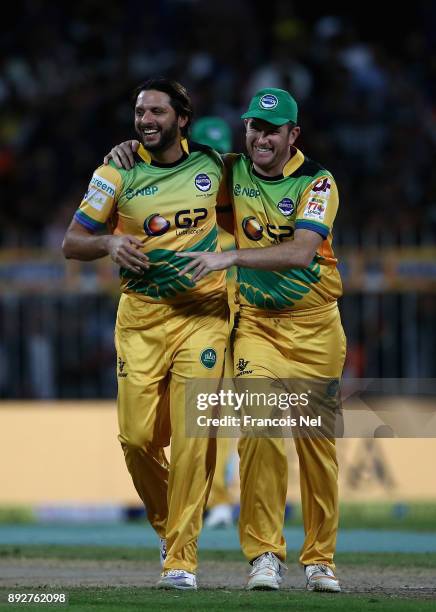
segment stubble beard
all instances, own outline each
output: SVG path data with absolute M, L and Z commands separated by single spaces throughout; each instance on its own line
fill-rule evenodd
M 168 149 L 176 142 L 178 134 L 178 123 L 176 119 L 167 129 L 163 129 L 160 133 L 160 137 L 159 141 L 154 144 L 147 144 L 143 132 L 137 131 L 138 135 L 140 135 L 143 144 L 146 149 L 151 152 L 156 153 L 161 153 Z

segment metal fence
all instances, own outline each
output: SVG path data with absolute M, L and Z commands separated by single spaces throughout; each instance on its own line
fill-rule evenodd
M 116 397 L 115 356 L 113 335 L 118 297 L 108 293 L 90 294 L 41 294 L 11 293 L 0 296 L 0 394 L 1 398 L 75 399 Z M 340 303 L 341 311 L 348 344 L 348 352 L 344 375 L 354 377 L 436 377 L 436 361 L 433 356 L 436 345 L 435 317 L 436 294 L 423 292 L 393 293 L 370 293 L 354 292 L 345 294 Z

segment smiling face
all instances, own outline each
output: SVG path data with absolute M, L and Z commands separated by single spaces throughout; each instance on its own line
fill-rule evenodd
M 286 124 L 281 126 L 277 126 L 260 119 L 253 118 L 245 120 L 246 130 L 246 141 L 247 151 L 253 162 L 254 167 L 258 172 L 267 176 L 276 176 L 281 174 L 284 166 L 290 158 L 290 147 L 294 144 L 300 133 L 300 128 L 291 124 Z
M 138 95 L 135 106 L 135 129 L 145 148 L 152 152 L 157 153 L 165 151 L 181 140 L 181 129 L 187 124 L 187 117 L 177 116 L 176 112 L 171 105 L 170 97 L 166 93 L 155 90 L 143 90 Z

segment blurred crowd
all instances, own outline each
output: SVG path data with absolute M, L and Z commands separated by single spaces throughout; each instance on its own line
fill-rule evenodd
M 378 22 L 376 14 L 353 6 L 353 14 L 343 17 L 331 2 L 328 13 L 315 14 L 296 2 L 277 0 L 262 4 L 245 0 L 222 0 L 218 3 L 199 0 L 162 0 L 153 4 L 130 0 L 121 3 L 81 0 L 68 4 L 39 0 L 23 0 L 10 6 L 11 22 L 4 21 L 0 47 L 0 182 L 3 204 L 0 210 L 0 247 L 44 247 L 58 250 L 66 227 L 85 190 L 91 173 L 114 143 L 133 137 L 132 89 L 144 79 L 156 75 L 172 76 L 184 84 L 192 94 L 197 116 L 220 115 L 232 126 L 234 150 L 244 150 L 241 115 L 254 91 L 266 85 L 289 89 L 300 103 L 301 149 L 330 170 L 338 181 L 342 203 L 337 225 L 338 240 L 350 246 L 367 241 L 413 244 L 432 242 L 436 229 L 435 117 L 436 71 L 434 32 L 436 10 L 431 2 L 418 2 L 392 22 Z

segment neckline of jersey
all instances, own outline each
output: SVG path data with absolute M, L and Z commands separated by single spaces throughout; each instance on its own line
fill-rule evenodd
M 158 162 L 152 159 L 150 162 L 150 165 L 155 167 L 162 168 L 171 168 L 177 166 L 187 159 L 188 158 L 188 154 L 184 151 L 179 159 L 175 161 L 170 163 L 166 163 Z
M 158 162 L 152 159 L 150 152 L 144 147 L 142 143 L 140 144 L 136 153 L 142 161 L 146 163 L 151 166 L 159 168 L 172 168 L 177 166 L 185 161 L 188 157 L 190 152 L 189 147 L 187 140 L 184 137 L 181 141 L 182 154 L 180 158 L 174 162 L 168 163 L 164 163 Z

